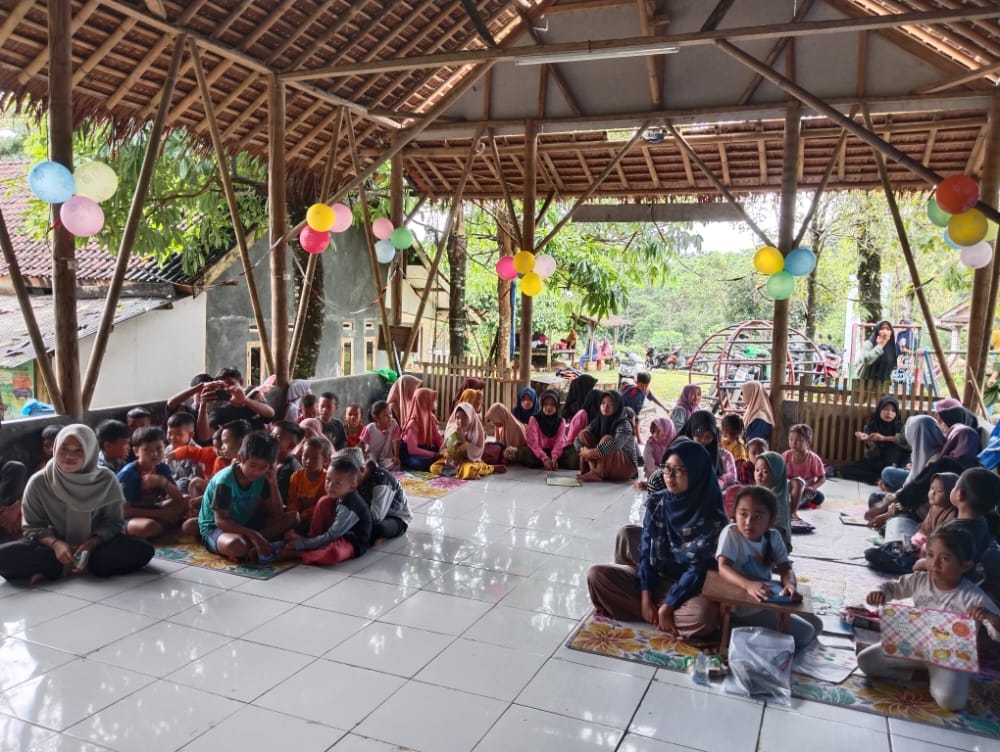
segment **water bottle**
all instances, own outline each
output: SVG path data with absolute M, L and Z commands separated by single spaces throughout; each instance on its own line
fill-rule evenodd
M 704 653 L 700 653 L 695 659 L 692 665 L 691 672 L 692 679 L 694 683 L 707 686 L 710 684 L 709 671 L 710 673 L 710 658 Z

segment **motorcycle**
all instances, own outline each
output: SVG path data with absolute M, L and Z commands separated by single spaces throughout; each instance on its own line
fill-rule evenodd
M 634 381 L 637 375 L 645 366 L 645 361 L 638 353 L 627 351 L 618 359 L 618 365 L 619 385 L 627 381 Z
M 681 347 L 677 346 L 669 350 L 656 354 L 651 350 L 647 352 L 647 367 L 651 369 L 675 369 L 683 365 L 684 359 L 681 353 Z

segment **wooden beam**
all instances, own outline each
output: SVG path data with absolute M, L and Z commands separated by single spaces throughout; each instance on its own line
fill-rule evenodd
M 404 216 L 404 172 L 403 157 L 401 153 L 397 153 L 391 160 L 390 179 L 390 219 L 395 227 L 403 226 Z M 392 324 L 396 326 L 402 325 L 403 287 L 406 265 L 406 250 L 396 255 L 391 268 L 391 300 Z M 394 362 L 391 356 L 389 362 Z
M 975 69 L 965 74 L 942 81 L 936 84 L 921 87 L 914 90 L 914 93 L 923 94 L 936 93 L 960 86 L 988 75 L 995 72 L 1000 71 L 1000 61 L 996 61 Z
M 757 141 L 758 151 L 758 157 L 760 176 L 760 182 L 764 185 L 768 184 L 768 168 L 766 142 L 762 139 Z
M 114 268 L 100 322 L 95 337 L 82 387 L 82 403 L 85 410 L 89 409 L 99 376 L 119 301 L 135 240 L 143 215 L 145 200 L 162 143 L 165 126 L 181 62 L 184 56 L 185 39 L 181 37 L 174 40 L 174 50 L 160 97 L 157 113 L 150 130 L 141 167 L 131 201 L 129 213 L 120 239 Z
M 637 130 L 629 142 L 616 153 L 604 170 L 590 186 L 576 201 L 573 205 L 534 249 L 534 253 L 540 253 L 571 218 L 579 207 L 595 194 L 602 183 L 617 167 L 622 159 L 641 138 L 646 129 L 650 126 L 651 121 L 647 120 Z
M 594 222 L 713 222 L 717 221 L 732 222 L 743 221 L 743 215 L 729 203 L 697 203 L 677 202 L 671 203 L 628 204 L 599 204 L 583 205 L 578 208 L 572 219 L 573 223 Z
M 659 188 L 662 185 L 653 159 L 648 146 L 644 145 L 641 148 L 647 167 L 648 172 L 655 187 Z M 542 153 L 545 158 L 550 159 L 548 153 Z
M 276 373 L 275 362 L 271 348 L 266 324 L 255 278 L 254 268 L 249 255 L 249 248 L 230 174 L 227 165 L 227 158 L 217 122 L 215 108 L 211 99 L 211 93 L 201 61 L 197 42 L 191 38 L 189 45 L 193 66 L 203 99 L 203 106 L 223 189 L 233 226 L 234 235 L 242 266 L 252 310 L 260 339 L 262 357 L 270 373 Z
M 524 151 L 525 174 L 524 191 L 522 201 L 522 246 L 520 250 L 537 253 L 535 245 L 536 217 L 536 203 L 537 181 L 536 177 L 537 157 L 537 125 L 532 120 L 526 124 Z M 530 346 L 532 334 L 533 298 L 521 293 L 521 314 L 519 324 L 519 341 L 518 376 L 521 386 L 529 386 L 531 374 L 531 350 Z
M 294 368 L 297 361 L 302 339 L 314 282 L 318 265 L 319 254 L 309 253 L 294 324 L 288 356 L 290 375 L 294 373 Z
M 276 386 L 283 388 L 289 385 L 288 282 L 289 277 L 286 234 L 288 229 L 287 202 L 287 173 L 285 161 L 286 137 L 286 93 L 284 84 L 274 75 L 268 79 L 268 182 L 271 303 L 271 316 Z
M 671 122 L 666 121 L 665 126 L 680 146 L 683 156 L 688 158 L 698 166 L 706 177 L 724 197 L 728 203 L 740 213 L 742 221 L 746 222 L 766 246 L 773 246 L 773 243 L 766 234 L 745 211 L 742 206 L 718 177 L 714 174 L 709 166 L 698 154 Z M 693 185 L 693 175 L 691 181 Z
M 518 218 L 509 185 L 504 177 L 502 162 L 494 136 L 491 131 L 489 135 L 489 140 L 494 161 L 497 167 L 497 178 L 501 186 L 511 223 L 515 242 L 519 248 L 523 245 L 520 227 L 520 223 Z
M 610 56 L 654 44 L 668 44 L 684 47 L 714 44 L 726 40 L 754 40 L 844 33 L 853 31 L 887 29 L 918 25 L 925 26 L 965 20 L 993 18 L 1000 16 L 1000 8 L 964 7 L 927 12 L 904 13 L 848 19 L 827 19 L 811 22 L 772 24 L 665 35 L 645 36 L 528 46 L 505 49 L 470 50 L 390 59 L 378 61 L 294 71 L 282 74 L 283 80 L 299 82 L 310 80 L 359 76 L 424 68 L 443 68 L 492 62 L 538 59 L 543 62 L 545 57 L 557 53 L 587 53 Z M 117 4 L 120 0 L 103 0 Z
M 569 85 L 558 64 L 552 64 L 547 66 L 550 74 L 561 92 L 566 102 L 574 114 L 581 115 L 583 111 L 574 93 Z M 518 5 L 517 10 L 528 25 L 528 31 L 533 40 L 536 45 L 543 45 L 544 41 L 525 11 Z
M 663 98 L 663 79 L 658 65 L 662 57 L 646 56 L 644 59 L 652 104 L 654 109 L 662 108 Z M 647 0 L 636 0 L 640 33 L 644 35 L 654 35 Z M 720 0 L 720 5 L 731 4 L 734 0 Z
M 730 178 L 729 168 L 725 144 L 720 142 L 717 146 L 720 159 L 720 164 L 722 172 L 722 180 L 725 185 L 729 185 L 731 181 Z

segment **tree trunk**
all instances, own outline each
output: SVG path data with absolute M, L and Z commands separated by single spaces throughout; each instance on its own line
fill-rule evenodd
M 448 242 L 449 276 L 450 291 L 449 302 L 449 350 L 451 359 L 464 359 L 466 348 L 467 311 L 466 298 L 467 246 L 465 231 L 464 213 L 459 212 L 455 228 Z
M 297 357 L 292 369 L 292 379 L 314 379 L 324 329 L 325 315 L 323 258 L 321 253 L 316 260 L 316 268 Z M 297 247 L 294 252 L 299 263 L 294 268 L 294 300 L 298 303 L 303 293 L 304 277 L 299 268 L 305 269 L 309 254 Z
M 496 357 L 496 365 L 501 368 L 510 368 L 510 354 L 509 345 L 511 334 L 511 298 L 510 293 L 513 282 L 498 278 L 497 286 L 498 300 L 498 323 Z M 498 230 L 498 238 L 502 256 L 513 255 L 513 244 L 510 236 L 502 230 Z
M 823 229 L 814 222 L 809 231 L 812 250 L 817 260 L 816 266 L 807 278 L 805 321 L 805 334 L 811 340 L 815 340 L 817 323 L 816 297 L 818 264 L 824 240 Z
M 874 210 L 871 194 L 865 193 L 862 198 L 864 205 L 861 215 L 862 219 L 857 229 L 858 271 L 858 285 L 860 305 L 863 312 L 863 321 L 877 323 L 882 317 L 881 292 L 881 258 L 874 239 L 873 216 Z

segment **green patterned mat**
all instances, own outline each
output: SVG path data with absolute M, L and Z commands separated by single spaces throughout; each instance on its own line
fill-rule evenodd
M 235 564 L 224 557 L 209 552 L 200 541 L 195 542 L 188 538 L 188 541 L 181 541 L 155 546 L 155 556 L 161 559 L 260 580 L 267 580 L 298 565 L 298 561 L 285 561 L 259 566 L 253 566 L 246 564 Z

